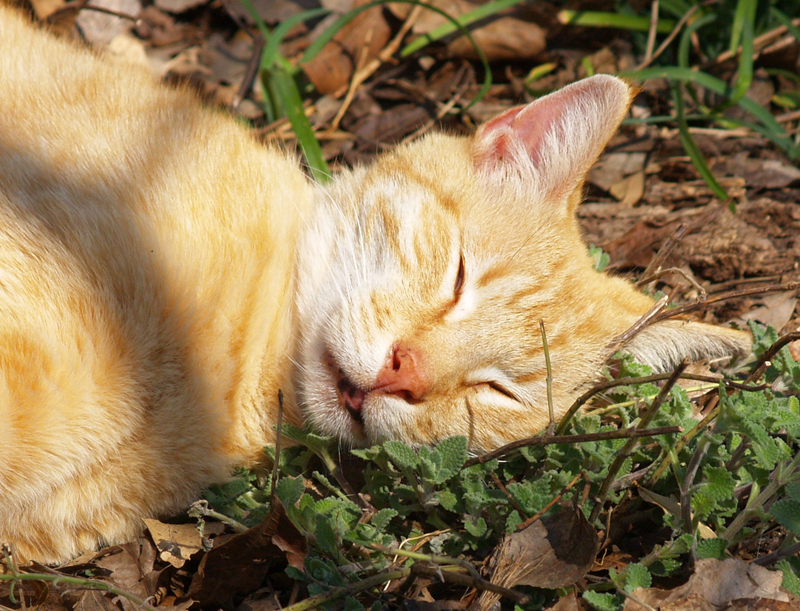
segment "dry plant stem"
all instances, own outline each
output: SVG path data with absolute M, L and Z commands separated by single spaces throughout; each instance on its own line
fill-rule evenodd
M 788 28 L 782 25 L 761 35 L 753 38 L 754 58 L 757 58 L 762 49 L 782 37 L 788 32 Z M 728 50 L 722 53 L 715 58 L 700 67 L 701 71 L 713 66 L 724 62 L 734 58 L 739 51 L 741 47 L 733 51 Z M 800 18 L 792 20 L 792 24 L 797 27 L 800 26 Z
M 157 611 L 153 607 L 140 598 L 130 593 L 104 582 L 96 580 L 83 578 L 65 576 L 60 574 L 30 573 L 11 573 L 9 574 L 0 574 L 0 581 L 9 581 L 13 582 L 26 581 L 31 581 L 50 582 L 54 585 L 63 584 L 67 584 L 89 589 L 104 591 L 119 596 L 128 600 L 140 608 L 149 611 Z
M 458 585 L 489 591 L 503 596 L 519 604 L 524 604 L 530 600 L 529 596 L 516 591 L 498 586 L 482 578 L 476 579 L 472 576 L 457 572 L 452 569 L 446 569 L 442 567 L 432 566 L 420 563 L 415 563 L 411 568 L 411 574 L 417 576 L 438 580 L 451 583 Z
M 706 427 L 717 417 L 720 408 L 718 406 L 713 409 L 696 425 L 691 429 L 683 434 L 676 442 L 673 451 L 677 454 Z M 664 458 L 643 486 L 646 488 L 652 488 L 670 466 L 666 456 Z
M 764 352 L 758 360 L 751 374 L 748 376 L 747 381 L 749 383 L 759 378 L 764 372 L 772 359 L 783 347 L 792 342 L 800 339 L 800 332 L 792 332 L 780 337 L 768 350 Z
M 577 475 L 544 507 L 538 512 L 518 525 L 515 530 L 519 531 L 523 530 L 542 517 L 542 515 L 558 502 L 559 502 L 563 495 L 571 489 L 578 481 L 584 477 L 584 473 L 582 472 Z
M 627 439 L 679 433 L 684 430 L 678 426 L 668 426 L 649 429 L 631 428 L 605 432 L 574 435 L 565 435 L 541 436 L 515 441 L 495 450 L 468 460 L 464 463 L 463 468 L 485 463 L 505 456 L 523 447 L 559 444 L 570 444 L 619 439 Z
M 349 595 L 354 595 L 362 591 L 367 590 L 389 581 L 407 577 L 411 571 L 411 567 L 377 574 L 356 582 L 344 586 L 333 588 L 327 593 L 314 596 L 305 599 L 297 603 L 284 607 L 282 611 L 305 611 L 317 608 L 334 601 L 345 597 Z
M 778 123 L 789 122 L 800 119 L 800 110 L 797 110 L 789 112 L 777 116 L 775 119 Z
M 616 457 L 612 463 L 595 500 L 596 503 L 588 523 L 594 523 L 602 510 L 604 502 L 617 473 L 638 442 L 637 437 L 631 437 L 618 452 Z M 667 399 L 671 390 L 689 364 L 689 359 L 684 359 L 675 369 L 657 396 L 641 416 L 637 430 L 644 430 L 650 423 L 657 413 L 661 406 Z
M 244 99 L 251 90 L 258 74 L 261 59 L 261 55 L 265 45 L 265 39 L 261 34 L 253 38 L 253 50 L 244 75 L 241 80 L 239 87 L 231 102 L 230 109 L 232 112 L 236 112 Z M 242 31 L 248 32 L 248 28 L 243 28 Z
M 351 82 L 346 86 L 341 88 L 334 93 L 334 97 L 346 96 L 333 121 L 330 130 L 335 131 L 338 127 L 339 123 L 352 102 L 353 98 L 358 87 L 368 78 L 384 63 L 390 59 L 399 48 L 405 36 L 413 26 L 422 11 L 422 6 L 416 5 L 412 10 L 396 35 L 376 57 L 365 65 L 354 72 Z
M 272 478 L 270 494 L 271 499 L 275 499 L 275 489 L 279 471 L 279 467 L 282 436 L 282 427 L 284 399 L 282 390 L 279 389 L 278 394 L 278 413 L 276 430 L 275 453 L 275 457 L 272 470 Z
M 511 506 L 523 517 L 527 520 L 528 517 L 526 512 L 516 500 L 510 493 L 502 482 L 494 472 L 490 474 L 493 481 L 500 491 L 504 493 L 508 499 Z
M 707 298 L 705 301 L 688 304 L 666 311 L 658 313 L 649 323 L 651 324 L 675 317 L 710 304 L 731 299 L 758 294 L 763 294 L 793 290 L 797 289 L 800 283 L 796 282 L 789 282 L 783 284 L 771 285 L 764 287 L 758 287 L 725 293 Z
M 682 223 L 676 229 L 668 238 L 653 258 L 643 273 L 643 277 L 646 278 L 658 272 L 664 262 L 687 232 L 689 227 L 687 223 Z M 646 283 L 641 279 L 636 285 L 639 286 Z
M 651 62 L 656 38 L 659 13 L 659 0 L 653 0 L 651 4 L 651 18 L 645 54 L 645 63 Z
M 669 379 L 672 374 L 654 374 L 649 376 L 633 378 L 622 378 L 615 380 L 611 380 L 597 384 L 577 399 L 563 417 L 556 431 L 556 435 L 563 435 L 572 416 L 586 403 L 594 396 L 611 388 L 628 385 L 640 385 Z M 752 386 L 729 381 L 719 377 L 697 374 L 683 373 L 680 377 L 684 379 L 715 383 L 723 382 L 728 388 L 751 392 L 757 392 L 769 387 L 765 384 L 756 386 Z
M 660 56 L 674 39 L 686 23 L 700 6 L 712 3 L 710 2 L 705 2 L 698 5 L 692 6 L 683 16 L 678 22 L 670 33 L 659 46 L 657 50 L 650 57 L 648 54 L 643 62 L 634 68 L 636 71 L 644 69 Z
M 653 274 L 642 278 L 636 284 L 637 287 L 645 285 L 666 275 L 673 274 L 677 274 L 684 278 L 688 282 L 700 293 L 699 300 L 701 302 L 705 301 L 708 292 L 690 275 L 681 268 L 673 267 L 669 268 L 661 269 Z
M 470 563 L 462 559 L 443 556 L 425 554 L 398 549 L 389 548 L 373 543 L 370 547 L 387 555 L 402 555 L 417 561 L 434 566 L 429 569 L 434 572 L 424 575 L 428 577 L 432 575 L 447 580 L 443 575 L 443 569 L 449 566 L 461 568 L 470 574 L 462 576 L 470 580 L 467 582 L 460 582 L 480 589 L 487 590 L 500 594 L 519 603 L 527 602 L 529 597 L 520 593 L 491 583 L 482 578 L 476 568 Z M 411 571 L 415 571 L 412 565 Z
M 209 517 L 231 527 L 235 532 L 239 533 L 247 531 L 248 527 L 233 519 L 210 508 L 207 501 L 203 500 L 193 502 L 186 513 L 193 518 Z
M 77 7 L 80 10 L 87 10 L 109 15 L 122 19 L 134 22 L 138 21 L 138 17 L 127 13 L 125 13 L 101 6 L 94 5 L 80 2 L 71 2 L 62 6 L 48 15 L 44 20 L 45 23 L 51 23 L 56 20 L 62 15 L 74 12 Z
M 613 339 L 606 348 L 606 352 L 609 357 L 616 352 L 626 343 L 643 329 L 651 324 L 669 304 L 669 297 L 662 297 L 652 306 L 650 310 L 646 313 L 633 325 L 628 329 Z M 564 421 L 562 418 L 562 425 Z
M 540 320 L 539 322 L 545 359 L 546 367 L 546 390 L 549 419 L 548 434 L 552 435 L 555 425 L 552 389 L 552 370 L 548 344 L 546 334 L 544 320 Z
M 688 465 L 684 479 L 680 484 L 681 519 L 683 523 L 684 532 L 691 534 L 694 532 L 691 507 L 691 490 L 702 460 L 705 456 L 712 440 L 706 435 L 701 438 Z M 696 544 L 696 540 L 693 545 L 693 549 Z
M 796 542 L 796 543 L 774 551 L 753 561 L 756 564 L 762 566 L 768 566 L 778 562 L 783 559 L 800 553 L 800 542 Z
M 688 223 L 681 223 L 668 238 L 653 258 L 644 272 L 642 276 L 647 277 L 658 272 L 666 259 L 686 234 L 689 228 Z M 641 280 L 636 285 L 640 286 L 646 282 Z

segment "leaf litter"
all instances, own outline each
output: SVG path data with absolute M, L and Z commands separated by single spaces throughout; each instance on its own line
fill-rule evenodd
M 349 500 L 327 477 L 313 452 L 298 447 L 281 456 L 282 480 L 272 501 L 244 475 L 214 496 L 226 513 L 251 527 L 238 533 L 205 519 L 169 524 L 148 520 L 147 533 L 134 541 L 79 558 L 59 568 L 5 566 L 6 573 L 50 575 L 54 579 L 0 582 L 0 605 L 12 608 L 127 610 L 141 607 L 261 610 L 282 608 L 309 597 L 345 608 L 400 608 L 407 600 L 424 609 L 493 609 L 506 589 L 529 585 L 521 608 L 582 609 L 800 609 L 797 549 L 777 562 L 784 575 L 757 564 L 800 538 L 800 491 L 790 472 L 785 496 L 762 506 L 774 519 L 730 534 L 731 518 L 780 476 L 797 448 L 798 342 L 773 359 L 764 375 L 778 401 L 772 406 L 725 393 L 701 395 L 699 407 L 676 387 L 660 422 L 691 428 L 715 402 L 723 405 L 726 421 L 703 434 L 723 444 L 709 453 L 688 512 L 647 466 L 656 457 L 682 452 L 677 435 L 644 443 L 626 459 L 608 495 L 613 505 L 601 530 L 587 522 L 584 511 L 622 442 L 525 448 L 506 461 L 461 468 L 467 458 L 459 441 L 419 451 L 390 443 L 343 458 L 342 475 L 361 496 Z M 653 78 L 634 103 L 632 124 L 624 126 L 590 175 L 579 219 L 588 241 L 608 252 L 614 273 L 641 273 L 682 225 L 689 228 L 660 266 L 682 270 L 662 277 L 652 287 L 683 303 L 699 299 L 698 285 L 710 295 L 762 285 L 789 285 L 800 280 L 800 170 L 765 137 L 743 129 L 691 128 L 695 143 L 734 202 L 719 202 L 678 143 L 678 130 L 646 122 L 669 104 L 665 81 Z M 305 109 L 332 165 L 362 163 L 380 150 L 438 127 L 462 133 L 503 110 L 591 73 L 628 71 L 637 65 L 631 38 L 612 31 L 564 25 L 554 4 L 521 4 L 478 22 L 472 34 L 493 63 L 494 81 L 487 96 L 469 107 L 480 87 L 473 46 L 457 33 L 404 59 L 398 51 L 413 38 L 431 35 L 448 20 L 404 3 L 370 8 L 338 32 L 315 59 L 300 66 L 316 91 Z M 258 45 L 240 26 L 252 21 L 242 8 L 205 0 L 158 0 L 143 7 L 138 1 L 95 3 L 132 19 L 100 15 L 107 23 L 58 0 L 32 0 L 34 11 L 69 32 L 76 20 L 87 40 L 145 65 L 161 78 L 191 83 L 207 103 L 228 107 L 252 122 L 259 138 L 293 143 L 287 122 L 266 120 L 258 81 L 246 82 Z M 795 287 L 775 292 L 743 295 L 704 307 L 702 320 L 758 321 L 785 333 L 800 329 Z M 800 67 L 798 44 L 784 35 L 758 51 L 772 73 L 758 69 L 748 94 L 766 107 L 778 94 L 773 83 Z M 637 408 L 615 407 L 659 391 L 646 385 L 606 392 L 600 403 L 605 419 L 591 415 L 578 419 L 572 432 L 591 433 L 636 422 Z M 333 17 L 293 28 L 281 44 L 282 54 L 295 59 L 341 14 L 366 2 L 325 0 Z M 260 16 L 273 26 L 315 4 L 285 0 L 253 3 Z M 480 5 L 465 0 L 437 0 L 434 5 L 458 17 Z M 736 64 L 722 54 L 710 62 L 721 75 L 732 74 Z M 754 326 L 762 353 L 779 335 Z M 645 375 L 634 363 L 616 364 L 619 375 Z M 563 495 L 561 502 L 520 531 L 517 527 Z M 92 588 L 91 581 L 107 582 L 132 596 Z M 698 538 L 677 534 L 687 515 Z M 580 587 L 558 598 L 552 588 Z M 725 111 L 731 120 L 742 119 L 737 107 Z M 579 485 L 568 484 L 574 472 L 582 476 Z M 752 454 L 757 464 L 751 467 L 742 460 Z M 387 581 L 362 584 L 384 574 Z M 726 532 L 738 542 L 719 539 Z

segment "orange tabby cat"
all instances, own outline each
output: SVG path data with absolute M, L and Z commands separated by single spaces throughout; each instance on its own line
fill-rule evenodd
M 142 518 L 181 511 L 207 484 L 224 479 L 233 465 L 256 461 L 263 445 L 274 441 L 278 388 L 286 394 L 286 417 L 357 446 L 390 438 L 421 445 L 464 434 L 475 452 L 535 433 L 546 423 L 545 365 L 538 321 L 545 320 L 554 376 L 555 411 L 562 414 L 580 387 L 591 381 L 614 340 L 654 305 L 627 282 L 594 272 L 574 218 L 585 175 L 626 113 L 633 94 L 624 81 L 598 75 L 491 120 L 472 137 L 432 135 L 378 158 L 372 166 L 340 174 L 326 187 L 312 185 L 288 155 L 259 145 L 232 118 L 201 107 L 190 93 L 162 88 L 141 69 L 92 54 L 34 29 L 15 13 L 0 6 L 0 542 L 12 543 L 20 557 L 56 562 L 98 545 L 123 541 L 138 532 Z M 750 347 L 747 334 L 693 323 L 667 322 L 642 330 L 626 348 L 661 370 L 683 357 L 740 353 Z

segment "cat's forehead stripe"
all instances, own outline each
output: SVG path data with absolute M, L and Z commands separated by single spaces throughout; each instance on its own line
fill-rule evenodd
M 412 164 L 398 156 L 390 156 L 383 160 L 379 167 L 385 175 L 387 174 L 401 184 L 412 185 L 417 185 L 434 196 L 435 201 L 445 210 L 454 214 L 459 210 L 459 206 L 455 198 L 448 194 L 433 180 L 428 176 L 421 175 Z M 379 184 L 386 179 L 377 175 L 375 182 Z

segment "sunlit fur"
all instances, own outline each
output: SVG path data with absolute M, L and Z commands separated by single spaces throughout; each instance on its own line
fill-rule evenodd
M 391 438 L 424 445 L 456 434 L 467 436 L 474 452 L 534 433 L 546 424 L 545 363 L 539 325 L 544 320 L 552 362 L 555 411 L 561 414 L 581 387 L 592 381 L 613 340 L 651 308 L 653 302 L 626 282 L 594 272 L 574 219 L 584 176 L 626 112 L 632 96 L 627 85 L 610 77 L 597 77 L 488 123 L 474 138 L 434 135 L 389 153 L 369 167 L 343 173 L 324 187 L 312 186 L 289 155 L 259 145 L 228 116 L 201 108 L 190 93 L 161 88 L 142 69 L 98 57 L 32 29 L 10 10 L 0 7 L 0 542 L 12 543 L 20 557 L 55 562 L 101 544 L 121 542 L 139 531 L 142 518 L 179 512 L 208 484 L 225 479 L 232 466 L 256 461 L 263 445 L 274 441 L 278 389 L 286 393 L 285 420 L 299 425 L 303 420 L 353 446 Z M 680 321 L 645 330 L 630 343 L 632 352 L 662 369 L 688 353 L 699 357 L 747 350 L 746 334 Z M 431 381 L 429 392 L 417 402 L 369 390 L 396 343 L 412 346 Z M 361 426 L 343 408 L 334 386 L 338 369 L 367 393 Z M 464 287 L 455 291 L 460 259 L 464 262 Z

